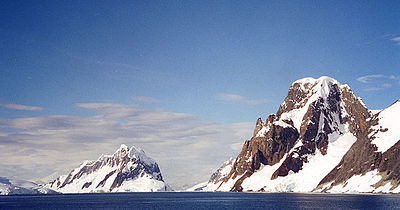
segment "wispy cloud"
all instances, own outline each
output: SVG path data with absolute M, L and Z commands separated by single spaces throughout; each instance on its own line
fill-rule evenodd
M 368 75 L 356 78 L 358 79 L 356 80 L 363 83 L 367 83 L 369 82 L 373 79 L 378 78 L 383 78 L 387 77 L 381 74 L 375 74 L 373 75 Z
M 134 98 L 136 101 L 150 103 L 160 103 L 161 101 L 161 100 L 156 98 L 145 96 L 139 96 Z
M 39 111 L 43 110 L 43 108 L 35 106 L 30 106 L 18 104 L 12 103 L 7 103 L 3 104 L 0 104 L 0 106 L 6 107 L 6 108 L 18 110 L 33 111 Z
M 398 45 L 400 45 L 400 36 L 396 37 L 395 37 L 391 39 L 391 40 L 397 44 Z
M 229 102 L 237 103 L 247 105 L 256 105 L 264 103 L 268 102 L 267 101 L 266 99 L 249 99 L 243 96 L 234 94 L 225 93 L 221 93 L 216 96 L 218 100 L 222 101 Z
M 400 84 L 400 76 L 389 75 L 391 76 L 380 74 L 375 74 L 371 75 L 367 75 L 356 78 L 358 79 L 356 80 L 367 85 L 370 85 L 370 87 L 367 87 L 363 90 L 370 91 L 376 91 L 383 90 L 389 88 L 393 86 L 393 83 L 397 83 Z
M 23 173 L 20 178 L 32 178 L 45 177 L 54 173 L 66 173 L 73 168 L 78 166 L 81 161 L 88 159 L 96 159 L 102 154 L 112 154 L 122 143 L 138 146 L 142 148 L 159 163 L 164 177 L 168 183 L 177 188 L 185 184 L 190 184 L 208 179 L 212 171 L 228 158 L 237 155 L 243 141 L 250 136 L 254 125 L 248 122 L 228 124 L 223 124 L 201 120 L 196 116 L 185 113 L 178 113 L 155 109 L 145 109 L 129 105 L 108 103 L 82 103 L 75 105 L 81 108 L 95 111 L 92 115 L 83 117 L 79 116 L 56 115 L 32 117 L 12 118 L 0 118 L 0 122 L 4 125 L 0 129 L 0 159 L 7 160 L 7 164 L 0 164 L 0 171 L 11 174 L 2 174 L 3 176 L 14 175 L 15 169 L 20 168 Z
M 383 42 L 387 43 L 388 41 L 393 43 L 393 42 L 398 45 L 400 45 L 400 36 L 398 34 L 390 33 L 389 34 L 385 34 L 381 36 L 376 37 L 358 44 L 356 45 L 361 46 L 367 45 L 366 46 L 370 45 L 383 44 Z

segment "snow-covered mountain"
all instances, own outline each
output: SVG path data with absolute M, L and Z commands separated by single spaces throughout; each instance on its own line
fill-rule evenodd
M 232 169 L 234 161 L 234 160 L 235 159 L 231 158 L 230 159 L 224 162 L 211 176 L 208 182 L 199 183 L 194 186 L 187 189 L 185 190 L 188 191 L 215 191 L 220 185 L 227 177 Z
M 0 177 L 0 195 L 4 195 L 23 194 L 48 194 L 57 193 L 54 191 L 29 181 L 14 179 L 9 179 L 4 177 Z
M 373 177 L 371 182 L 362 181 L 365 185 L 375 185 L 366 191 L 370 192 L 384 185 L 392 190 L 399 185 L 399 166 L 395 160 L 400 159 L 399 142 L 399 125 L 393 121 L 400 116 L 396 103 L 390 107 L 374 115 L 366 108 L 361 99 L 356 97 L 348 85 L 342 85 L 334 79 L 327 77 L 315 78 L 305 78 L 294 82 L 289 89 L 288 94 L 276 113 L 268 117 L 265 123 L 259 118 L 252 138 L 244 143 L 242 150 L 234 162 L 231 170 L 228 175 L 217 188 L 218 191 L 257 191 L 280 192 L 304 192 L 319 191 L 346 192 L 347 180 L 352 183 L 351 177 L 362 176 Z M 385 163 L 385 153 L 389 156 Z M 355 167 L 358 169 L 350 171 L 351 167 Z M 356 155 L 363 157 L 354 159 Z M 382 160 L 377 165 L 377 159 Z M 371 162 L 371 164 L 364 163 L 367 161 Z M 393 160 L 391 164 L 385 164 Z M 369 151 L 367 156 L 365 150 Z M 388 172 L 387 176 L 382 175 Z M 381 175 L 382 179 L 377 178 Z
M 47 184 L 46 187 L 62 193 L 78 193 L 101 192 L 142 192 L 165 191 L 170 190 L 169 186 L 164 182 L 159 168 L 156 162 L 145 154 L 143 150 L 133 147 L 129 148 L 125 145 L 123 145 L 112 155 L 103 155 L 94 161 L 85 161 L 77 168 L 73 170 L 67 175 L 60 176 L 55 180 Z

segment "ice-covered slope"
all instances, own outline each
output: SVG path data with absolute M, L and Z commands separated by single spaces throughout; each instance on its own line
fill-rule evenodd
M 355 143 L 346 154 L 339 164 L 323 179 L 314 191 L 319 192 L 347 193 L 360 192 L 367 192 L 400 193 L 400 140 L 400 102 L 399 100 L 389 107 L 373 115 L 368 121 L 368 129 L 363 131 Z
M 46 185 L 49 188 L 62 193 L 78 193 L 101 192 L 130 192 L 165 191 L 169 190 L 168 185 L 164 182 L 159 168 L 156 162 L 147 156 L 143 150 L 133 147 L 129 148 L 125 145 L 123 145 L 112 155 L 103 155 L 95 161 L 85 161 L 77 168 L 73 170 L 68 174 L 60 177 Z
M 399 100 L 393 104 L 389 107 L 380 112 L 378 112 L 376 117 L 378 121 L 378 123 L 370 128 L 374 131 L 368 136 L 372 139 L 372 143 L 377 146 L 377 151 L 384 153 L 396 143 L 400 140 L 400 100 Z
M 244 191 L 257 191 L 280 192 L 311 192 L 319 183 L 340 161 L 343 156 L 357 139 L 351 133 L 347 133 L 338 137 L 328 146 L 327 153 L 324 155 L 317 151 L 315 155 L 310 155 L 308 160 L 297 173 L 291 172 L 286 176 L 279 176 L 275 179 L 265 179 L 265 177 L 272 177 L 272 175 L 280 165 L 279 163 L 272 166 L 263 166 L 251 176 L 249 178 L 245 179 L 242 185 Z
M 4 177 L 0 177 L 0 195 L 4 195 L 23 194 L 42 194 L 57 193 L 54 191 L 49 189 L 28 181 L 15 179 L 9 179 Z
M 370 117 L 370 113 L 360 99 L 355 97 L 348 85 L 342 85 L 334 79 L 327 77 L 315 78 L 307 78 L 295 81 L 290 87 L 286 98 L 275 115 L 270 115 L 264 124 L 260 118 L 257 122 L 253 137 L 245 142 L 241 152 L 234 162 L 233 167 L 228 176 L 217 190 L 224 191 L 267 191 L 271 192 L 282 191 L 307 192 L 312 191 L 327 174 L 338 165 L 343 157 L 360 135 L 359 131 L 366 129 L 366 119 Z
M 206 191 L 204 190 L 208 183 L 209 182 L 203 182 L 198 184 L 197 184 L 189 188 L 188 188 L 184 190 L 190 192 L 201 191 Z

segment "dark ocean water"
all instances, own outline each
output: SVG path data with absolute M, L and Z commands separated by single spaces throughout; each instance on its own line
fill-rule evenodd
M 192 192 L 168 192 L 164 193 L 124 193 L 102 194 L 75 194 L 53 195 L 28 195 L 6 196 L 0 196 L 0 209 L 189 209 L 289 209 L 400 209 L 400 195 L 346 195 L 312 194 L 284 193 L 218 193 L 206 192 L 202 193 Z

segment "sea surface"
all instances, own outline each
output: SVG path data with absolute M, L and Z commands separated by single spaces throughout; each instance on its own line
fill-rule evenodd
M 400 209 L 400 195 L 373 195 L 365 194 L 361 195 L 347 194 L 311 194 L 289 193 L 238 193 L 216 192 L 161 192 L 159 193 L 131 193 L 75 194 L 43 195 L 22 195 L 0 196 L 0 209 L 175 209 L 185 209 L 189 210 L 194 209 Z

